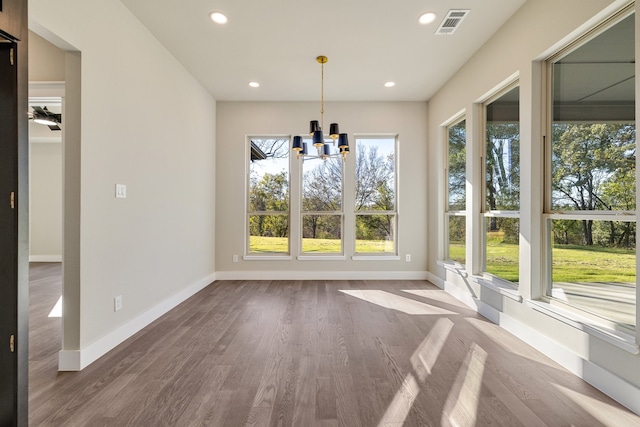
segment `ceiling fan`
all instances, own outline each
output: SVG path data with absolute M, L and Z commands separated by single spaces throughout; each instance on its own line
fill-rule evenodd
M 33 112 L 31 113 L 29 118 L 34 120 L 35 123 L 46 125 L 52 130 L 61 130 L 59 124 L 61 124 L 61 114 L 54 113 L 48 110 L 46 106 L 44 107 L 36 106 L 32 106 Z

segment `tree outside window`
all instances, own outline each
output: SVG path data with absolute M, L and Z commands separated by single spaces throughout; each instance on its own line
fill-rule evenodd
M 550 142 L 547 150 L 548 160 L 545 218 L 549 264 L 547 270 L 547 296 L 560 303 L 567 304 L 614 326 L 633 329 L 636 322 L 636 181 L 635 76 L 634 14 L 607 24 L 600 33 L 560 57 L 550 60 L 548 64 L 552 109 L 550 113 Z
M 249 253 L 264 253 L 289 254 L 289 138 L 264 138 L 249 138 L 249 182 L 248 205 Z
M 397 216 L 396 185 L 396 137 L 358 137 L 355 143 L 356 147 L 355 170 L 356 177 L 355 184 L 355 235 L 356 239 L 355 246 L 356 253 L 377 254 L 375 253 L 392 254 L 397 254 L 396 230 Z

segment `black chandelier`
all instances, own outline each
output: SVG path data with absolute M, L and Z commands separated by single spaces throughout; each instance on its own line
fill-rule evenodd
M 330 123 L 330 131 L 329 135 L 332 140 L 332 145 L 335 145 L 335 141 L 338 140 L 339 153 L 331 153 L 330 145 L 324 141 L 323 123 L 324 115 L 324 64 L 328 62 L 327 56 L 319 56 L 315 59 L 321 64 L 321 121 L 315 120 L 310 121 L 310 136 L 312 136 L 312 144 L 317 148 L 317 155 L 311 155 L 307 150 L 307 143 L 303 141 L 301 136 L 294 136 L 292 146 L 292 150 L 297 152 L 297 158 L 317 158 L 326 159 L 332 157 L 342 156 L 343 161 L 346 160 L 346 156 L 349 152 L 348 137 L 346 133 L 340 133 L 338 123 Z

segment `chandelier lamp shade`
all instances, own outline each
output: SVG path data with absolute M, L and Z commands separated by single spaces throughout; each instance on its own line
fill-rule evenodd
M 328 62 L 327 56 L 319 56 L 315 59 L 321 64 L 321 121 L 315 120 L 310 121 L 310 129 L 309 133 L 312 138 L 312 144 L 316 148 L 317 154 L 310 154 L 307 149 L 307 143 L 303 141 L 302 136 L 294 136 L 292 144 L 292 150 L 296 152 L 298 158 L 317 158 L 326 159 L 332 157 L 342 156 L 343 161 L 346 160 L 346 156 L 349 152 L 348 137 L 346 133 L 340 133 L 338 123 L 331 123 L 329 129 L 329 136 L 332 140 L 332 146 L 337 141 L 339 152 L 335 153 L 331 153 L 331 148 L 329 144 L 325 143 L 323 127 L 324 123 L 324 64 Z

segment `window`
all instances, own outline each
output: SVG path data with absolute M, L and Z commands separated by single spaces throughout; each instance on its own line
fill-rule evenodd
M 264 253 L 269 254 L 289 254 L 289 138 L 274 138 L 270 137 L 256 138 L 248 138 L 249 185 L 248 204 L 248 227 L 249 231 L 248 254 L 255 254 Z
M 484 160 L 485 181 L 484 192 L 484 229 L 484 272 L 514 283 L 519 282 L 519 224 L 520 172 L 519 87 L 509 88 L 496 99 L 485 105 L 485 132 L 486 142 Z
M 548 272 L 547 295 L 552 301 L 580 309 L 583 313 L 632 329 L 636 322 L 636 196 L 635 79 L 634 15 L 628 15 L 611 23 L 548 62 L 551 96 L 548 162 L 545 214 L 547 234 Z
M 448 152 L 446 169 L 447 189 L 447 198 L 445 218 L 445 224 L 447 232 L 445 258 L 465 265 L 466 259 L 466 123 L 464 119 L 448 127 L 446 133 Z
M 343 202 L 343 161 L 341 157 L 331 157 L 326 159 L 318 158 L 304 158 L 302 164 L 302 254 L 343 254 L 342 240 L 343 230 L 343 212 L 342 208 Z M 312 145 L 311 140 L 304 141 L 308 146 Z M 332 140 L 327 140 L 325 143 L 332 144 Z
M 397 254 L 396 230 L 397 224 L 396 175 L 396 137 L 356 137 L 355 144 L 356 157 L 355 162 L 355 252 L 359 254 Z

